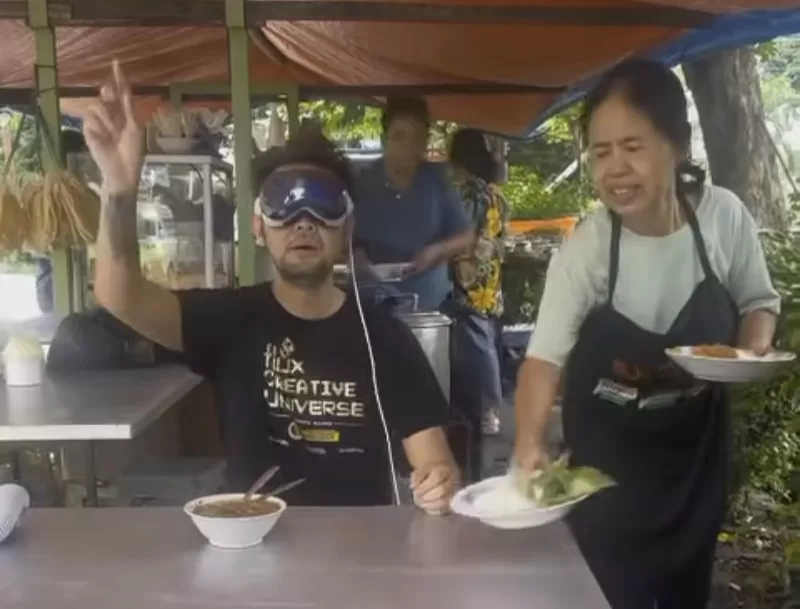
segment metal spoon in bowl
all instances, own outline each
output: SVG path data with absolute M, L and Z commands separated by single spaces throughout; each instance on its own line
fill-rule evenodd
M 301 478 L 280 486 L 273 491 L 266 494 L 264 498 L 268 499 L 272 497 L 275 497 L 305 482 L 305 478 Z
M 265 471 L 253 484 L 246 493 L 243 500 L 246 504 L 251 501 L 256 492 L 260 490 L 265 484 L 276 475 L 280 468 L 279 466 L 274 466 Z

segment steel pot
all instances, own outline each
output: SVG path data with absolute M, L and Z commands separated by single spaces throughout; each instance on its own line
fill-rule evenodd
M 452 321 L 449 317 L 437 312 L 416 312 L 412 313 L 396 313 L 397 317 L 406 323 L 411 329 L 422 348 L 448 401 L 450 397 L 450 337 Z

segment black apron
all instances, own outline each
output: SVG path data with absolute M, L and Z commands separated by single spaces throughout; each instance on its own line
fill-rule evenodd
M 575 465 L 591 465 L 613 476 L 619 485 L 588 499 L 574 510 L 567 520 L 583 554 L 613 609 L 701 609 L 707 606 L 717 536 L 726 510 L 729 408 L 725 387 L 717 384 L 701 384 L 673 366 L 663 350 L 677 345 L 735 344 L 739 315 L 729 294 L 713 272 L 694 211 L 685 200 L 681 200 L 705 276 L 665 335 L 647 331 L 613 309 L 613 298 L 618 274 L 621 219 L 613 213 L 607 302 L 588 314 L 566 367 L 563 406 L 564 437 Z

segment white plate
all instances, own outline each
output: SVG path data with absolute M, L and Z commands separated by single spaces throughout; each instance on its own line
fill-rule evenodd
M 490 526 L 501 529 L 519 529 L 543 526 L 562 519 L 571 511 L 574 506 L 587 497 L 581 497 L 560 505 L 542 508 L 516 491 L 513 481 L 507 476 L 499 476 L 484 480 L 460 490 L 451 501 L 451 508 L 454 513 L 476 519 Z M 499 509 L 491 504 L 493 499 L 508 499 L 509 509 Z
M 370 271 L 382 282 L 397 282 L 402 280 L 412 267 L 412 263 L 388 263 L 386 264 L 377 264 L 371 265 Z M 350 275 L 350 271 L 349 266 L 345 265 L 335 265 L 333 270 L 337 273 Z M 365 272 L 358 273 L 357 271 L 356 276 L 359 281 L 364 281 L 367 275 Z
M 400 281 L 406 276 L 413 266 L 411 263 L 395 263 L 391 264 L 376 264 L 372 266 L 373 270 L 382 281 L 387 282 Z
M 707 381 L 727 383 L 744 383 L 764 380 L 779 372 L 781 368 L 794 361 L 796 357 L 795 353 L 781 352 L 773 352 L 762 357 L 757 356 L 744 350 L 737 350 L 740 358 L 718 358 L 693 355 L 691 347 L 674 347 L 666 350 L 666 354 L 680 367 L 696 378 Z
M 26 489 L 16 484 L 10 483 L 0 485 L 0 543 L 4 542 L 20 524 L 23 515 L 30 505 L 30 497 Z

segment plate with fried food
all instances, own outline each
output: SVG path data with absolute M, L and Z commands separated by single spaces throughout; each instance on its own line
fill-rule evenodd
M 714 382 L 729 383 L 745 383 L 765 380 L 773 376 L 796 359 L 796 353 L 773 351 L 762 356 L 746 350 L 720 344 L 704 344 L 700 345 L 666 348 L 666 353 L 677 365 L 697 379 Z

